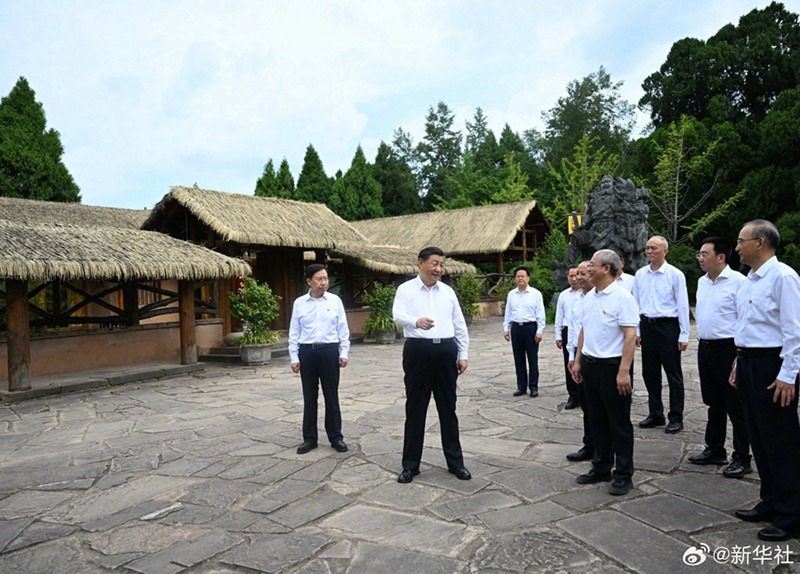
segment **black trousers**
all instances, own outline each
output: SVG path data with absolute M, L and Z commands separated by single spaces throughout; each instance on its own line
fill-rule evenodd
M 443 451 L 449 469 L 453 470 L 464 466 L 459 436 L 458 420 L 456 414 L 456 397 L 458 370 L 457 364 L 458 351 L 455 339 L 443 339 L 438 344 L 432 340 L 411 338 L 405 341 L 403 351 L 404 380 L 406 395 L 406 414 L 402 464 L 404 470 L 418 470 L 422 455 L 427 413 L 431 395 L 433 395 L 438 413 Z
M 669 421 L 682 422 L 684 407 L 684 382 L 681 364 L 681 353 L 678 347 L 680 329 L 678 319 L 674 318 L 652 322 L 642 316 L 640 324 L 642 374 L 648 393 L 649 416 L 664 418 L 664 406 L 662 400 L 662 366 L 666 375 L 669 387 Z
M 565 378 L 568 395 L 570 399 L 579 399 L 579 392 L 578 387 L 573 378 L 568 367 L 569 359 L 569 353 L 567 349 L 568 333 L 568 327 L 563 325 L 561 335 L 562 347 L 562 351 L 564 359 Z
M 800 425 L 798 421 L 798 397 L 797 392 L 790 406 L 783 407 L 773 402 L 774 390 L 766 389 L 777 378 L 782 362 L 780 348 L 752 356 L 740 356 L 737 362 L 737 384 L 740 388 L 743 408 L 751 445 L 761 480 L 760 491 L 761 502 L 755 507 L 762 512 L 771 512 L 775 514 L 774 526 L 793 532 L 800 530 Z
M 582 411 L 584 435 L 582 440 L 584 448 L 593 453 L 595 447 L 594 442 L 587 398 L 586 386 L 584 382 L 583 384 L 576 384 L 578 391 L 578 398 Z
M 750 459 L 750 444 L 738 389 L 730 385 L 728 381 L 733 362 L 736 357 L 736 349 L 733 339 L 698 341 L 698 370 L 703 403 L 708 406 L 708 417 L 705 434 L 705 443 L 715 454 L 723 457 L 727 455 L 725 444 L 726 439 L 727 419 L 730 418 L 733 430 L 733 446 L 734 458 L 747 463 Z
M 302 429 L 304 441 L 314 443 L 318 441 L 317 415 L 318 411 L 318 392 L 321 385 L 325 406 L 325 429 L 330 442 L 343 439 L 341 430 L 342 424 L 338 395 L 338 390 L 340 378 L 339 357 L 339 344 L 331 344 L 323 348 L 315 348 L 311 345 L 301 344 L 299 349 L 300 371 L 304 403 L 303 424 Z
M 620 364 L 620 358 L 610 359 L 597 359 L 595 363 L 585 355 L 580 365 L 583 377 L 590 422 L 595 445 L 594 450 L 593 467 L 596 472 L 606 474 L 614 468 L 614 478 L 630 478 L 634 472 L 633 458 L 634 438 L 630 415 L 632 397 L 620 395 L 617 389 L 616 380 Z
M 523 324 L 511 323 L 510 330 L 510 336 L 515 365 L 517 390 L 524 391 L 528 388 L 532 391 L 538 391 L 539 376 L 538 359 L 538 344 L 535 339 L 537 332 L 537 322 Z M 528 369 L 526 371 L 526 357 Z

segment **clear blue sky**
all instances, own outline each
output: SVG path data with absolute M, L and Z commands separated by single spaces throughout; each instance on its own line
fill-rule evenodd
M 278 165 L 285 156 L 296 180 L 309 142 L 315 146 L 329 175 L 347 168 L 359 143 L 371 162 L 381 140 L 389 142 L 395 129 L 401 126 L 419 141 L 428 108 L 443 100 L 454 112 L 460 129 L 480 105 L 497 136 L 506 122 L 517 132 L 542 127 L 541 113 L 553 107 L 568 83 L 605 67 L 615 81 L 624 81 L 623 96 L 637 104 L 643 79 L 660 67 L 673 43 L 687 36 L 705 39 L 751 10 L 769 5 L 764 0 L 645 0 L 367 1 L 302 2 L 193 0 L 106 2 L 84 0 L 1 0 L 0 11 L 0 95 L 6 96 L 20 76 L 26 76 L 47 114 L 48 126 L 59 131 L 66 150 L 64 161 L 80 187 L 84 204 L 134 208 L 152 207 L 176 184 L 250 194 L 269 157 Z M 800 13 L 800 0 L 783 2 L 788 10 Z

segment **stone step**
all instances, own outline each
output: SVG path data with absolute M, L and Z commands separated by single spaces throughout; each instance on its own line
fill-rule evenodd
M 210 353 L 202 355 L 198 357 L 198 361 L 203 362 L 228 363 L 237 363 L 241 362 L 240 356 L 237 349 L 237 354 L 221 353 Z

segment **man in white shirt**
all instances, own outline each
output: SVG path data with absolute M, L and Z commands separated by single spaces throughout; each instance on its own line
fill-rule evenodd
M 733 340 L 737 315 L 736 306 L 737 291 L 746 280 L 742 274 L 731 269 L 728 264 L 732 250 L 730 244 L 720 237 L 710 237 L 702 242 L 697 258 L 704 275 L 699 278 L 697 291 L 696 320 L 698 343 L 698 371 L 703 402 L 709 407 L 705 436 L 706 447 L 703 452 L 687 457 L 690 463 L 702 465 L 728 465 L 727 454 L 725 446 L 727 421 L 729 416 L 733 429 L 733 449 L 732 462 L 723 471 L 723 475 L 730 478 L 739 478 L 752 472 L 749 441 L 740 400 L 736 388 L 729 384 L 729 370 L 736 358 L 736 348 Z
M 545 312 L 541 292 L 529 286 L 530 270 L 522 266 L 515 269 L 514 277 L 518 288 L 508 293 L 505 311 L 504 326 L 504 339 L 511 342 L 515 365 L 517 390 L 513 393 L 515 397 L 526 394 L 526 389 L 530 389 L 530 397 L 534 398 L 538 396 L 539 371 L 538 366 L 538 348 L 545 325 Z M 526 370 L 526 356 L 528 365 Z
M 467 371 L 469 339 L 465 321 L 455 291 L 440 280 L 445 271 L 445 254 L 439 247 L 427 247 L 418 254 L 419 276 L 398 286 L 393 306 L 393 319 L 403 328 L 405 340 L 403 351 L 403 363 L 406 398 L 402 470 L 397 479 L 399 483 L 410 483 L 420 471 L 419 467 L 423 450 L 426 416 L 432 393 L 438 410 L 443 450 L 449 472 L 461 480 L 469 480 L 471 475 L 464 465 L 456 413 L 457 376 Z
M 569 358 L 568 367 L 572 369 L 576 352 L 578 339 L 581 330 L 583 305 L 587 295 L 592 291 L 593 287 L 588 270 L 589 261 L 582 261 L 577 267 L 577 280 L 580 290 L 577 298 L 571 309 L 569 324 L 568 338 L 565 344 Z M 584 434 L 582 440 L 582 446 L 578 451 L 566 454 L 567 461 L 576 462 L 593 459 L 594 453 L 594 441 L 592 435 L 586 396 L 585 385 L 576 385 L 578 390 L 579 403 L 582 409 Z
M 317 423 L 318 393 L 321 385 L 325 404 L 325 429 L 331 446 L 340 453 L 349 450 L 343 439 L 338 393 L 340 369 L 347 366 L 350 343 L 348 326 L 343 304 L 338 296 L 328 292 L 328 274 L 323 264 L 311 264 L 306 271 L 306 283 L 310 288 L 308 293 L 296 299 L 293 305 L 289 334 L 289 351 L 292 371 L 301 375 L 304 404 L 303 425 L 303 442 L 297 449 L 298 454 L 304 454 L 317 447 L 318 435 Z
M 573 380 L 568 366 L 569 358 L 567 347 L 569 324 L 573 306 L 577 300 L 581 290 L 578 284 L 577 265 L 573 265 L 569 268 L 567 277 L 570 287 L 562 291 L 559 295 L 557 303 L 554 329 L 556 346 L 563 351 L 565 374 L 565 379 L 568 396 L 564 409 L 568 410 L 576 408 L 580 403 L 578 395 L 578 387 Z
M 775 254 L 780 242 L 780 236 L 774 224 L 765 220 L 756 220 L 745 224 L 739 234 L 736 249 L 743 264 L 752 268 L 737 295 L 737 319 L 734 338 L 737 349 L 737 361 L 734 381 L 739 388 L 753 454 L 760 474 L 760 501 L 753 509 L 736 511 L 735 515 L 744 521 L 772 523 L 757 533 L 759 540 L 782 541 L 800 535 L 800 425 L 798 419 L 798 399 L 796 387 L 800 370 L 800 278 L 794 270 L 778 260 Z
M 583 299 L 582 325 L 573 366 L 573 376 L 577 384 L 586 384 L 587 404 L 595 447 L 591 471 L 576 478 L 577 484 L 589 484 L 613 480 L 608 492 L 613 495 L 626 495 L 632 487 L 634 438 L 630 415 L 632 384 L 630 369 L 635 350 L 636 328 L 639 321 L 638 308 L 631 294 L 617 284 L 615 279 L 619 266 L 619 256 L 611 250 L 600 250 L 593 255 L 588 271 L 595 289 Z
M 618 272 L 616 277 L 616 281 L 627 290 L 632 293 L 635 279 L 633 275 L 624 272 L 625 263 L 624 259 L 620 258 L 621 266 Z
M 684 382 L 681 364 L 681 353 L 687 348 L 690 327 L 688 293 L 684 274 L 666 261 L 668 242 L 663 236 L 652 236 L 646 244 L 646 256 L 650 264 L 638 270 L 635 276 L 633 294 L 641 314 L 637 346 L 641 346 L 642 375 L 648 392 L 649 415 L 638 424 L 642 429 L 665 425 L 664 408 L 662 400 L 662 366 L 666 375 L 669 387 L 669 422 L 664 431 L 669 434 L 680 432 L 683 428 L 684 394 Z

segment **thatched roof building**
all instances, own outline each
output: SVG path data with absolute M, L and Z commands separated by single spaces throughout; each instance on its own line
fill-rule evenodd
M 181 280 L 202 280 L 249 275 L 251 271 L 247 263 L 159 233 L 126 228 L 102 227 L 83 227 L 71 225 L 25 224 L 0 219 L 0 278 L 23 280 L 72 280 L 85 279 L 115 281 L 176 279 Z
M 136 210 L 85 205 L 73 203 L 67 203 L 0 197 L 0 219 L 28 225 L 47 224 L 62 224 L 93 227 L 109 227 L 131 229 L 139 229 L 150 214 L 150 209 Z
M 186 225 L 180 214 L 185 210 L 190 214 L 198 225 L 193 226 L 191 221 L 184 230 L 191 235 L 194 227 L 200 234 L 205 227 L 223 241 L 247 245 L 316 249 L 363 247 L 370 242 L 347 222 L 335 214 L 326 205 L 275 198 L 269 198 L 176 186 L 156 205 L 142 227 L 175 235 L 179 227 Z M 210 238 L 189 236 L 190 240 L 208 242 Z
M 391 275 L 416 275 L 419 271 L 417 260 L 418 251 L 392 245 L 371 245 L 363 248 L 347 250 L 332 250 L 331 255 L 336 258 L 340 258 L 350 264 L 359 266 L 371 271 Z M 454 275 L 477 273 L 477 269 L 472 265 L 455 259 L 447 258 L 446 263 L 446 272 Z
M 541 245 L 548 230 L 548 225 L 536 201 L 531 201 L 473 207 L 351 222 L 354 227 L 375 244 L 396 244 L 416 252 L 431 244 L 443 249 L 447 255 L 472 262 L 498 261 L 502 267 L 502 258 L 526 262 Z

